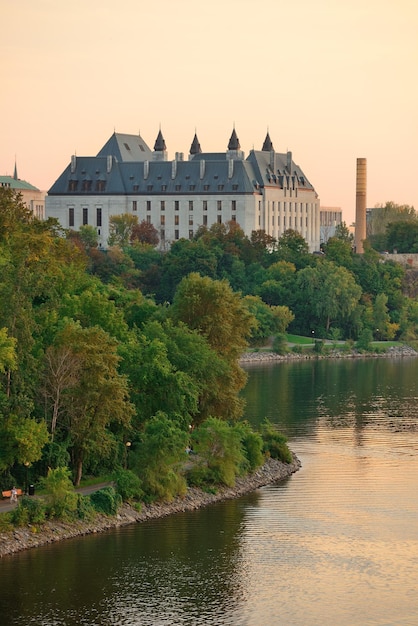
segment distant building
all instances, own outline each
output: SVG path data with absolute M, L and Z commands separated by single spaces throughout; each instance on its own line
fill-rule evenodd
M 234 221 L 238 223 L 247 236 L 260 228 L 277 239 L 288 229 L 295 229 L 305 238 L 312 252 L 319 249 L 320 237 L 319 198 L 314 188 L 302 170 L 293 160 L 291 152 L 276 153 L 268 133 L 260 151 L 251 150 L 246 160 L 234 128 L 225 153 L 203 153 L 195 133 L 187 160 L 182 153 L 177 153 L 174 160 L 168 161 L 167 150 L 164 138 L 160 129 L 152 151 L 140 135 L 113 134 L 96 156 L 72 156 L 70 163 L 51 188 L 46 199 L 46 216 L 58 218 L 64 228 L 78 230 L 82 225 L 91 224 L 97 229 L 100 247 L 106 247 L 109 235 L 109 220 L 111 216 L 129 213 L 152 224 L 158 230 L 162 249 L 180 238 L 192 239 L 199 227 Z
M 320 206 L 320 242 L 323 243 L 327 242 L 329 238 L 334 236 L 336 231 L 336 227 L 342 223 L 342 212 L 341 208 L 337 207 L 324 207 Z
M 5 175 L 5 176 L 0 175 L 0 187 L 5 187 L 13 189 L 20 193 L 22 197 L 22 200 L 38 219 L 43 220 L 45 217 L 45 198 L 46 194 L 34 186 L 27 182 L 18 178 L 16 165 L 15 165 L 13 177 Z

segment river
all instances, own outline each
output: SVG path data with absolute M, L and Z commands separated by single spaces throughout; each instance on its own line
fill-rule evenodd
M 288 436 L 290 445 L 302 461 L 302 469 L 283 483 L 266 487 L 235 501 L 224 502 L 209 508 L 73 540 L 6 557 L 0 561 L 0 623 L 4 626 L 123 626 L 207 626 L 259 626 L 265 624 L 293 626 L 409 626 L 418 625 L 418 359 L 370 359 L 364 360 L 310 361 L 248 366 L 249 378 L 244 394 L 247 401 L 246 418 L 258 425 L 266 416 Z

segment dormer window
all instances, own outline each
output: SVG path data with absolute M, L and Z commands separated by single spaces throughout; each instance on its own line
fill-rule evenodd
M 96 191 L 100 192 L 104 192 L 105 190 L 106 185 L 106 181 L 102 180 L 97 180 L 96 183 Z
M 70 192 L 74 192 L 77 191 L 78 183 L 78 181 L 76 180 L 70 180 L 69 183 L 68 189 Z
M 90 192 L 92 188 L 92 181 L 90 180 L 84 180 L 82 184 L 82 191 L 86 192 Z

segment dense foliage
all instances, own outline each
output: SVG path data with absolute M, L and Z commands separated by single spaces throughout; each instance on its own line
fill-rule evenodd
M 249 343 L 258 346 L 275 336 L 274 349 L 283 350 L 283 334 L 287 331 L 319 338 L 340 338 L 367 343 L 372 339 L 417 338 L 418 303 L 405 295 L 405 270 L 368 248 L 363 256 L 353 255 L 350 241 L 343 229 L 327 243 L 324 256 L 311 255 L 301 235 L 289 229 L 277 242 L 260 231 L 248 238 L 235 222 L 200 229 L 192 241 L 180 240 L 163 254 L 153 248 L 153 234 L 123 216 L 112 221 L 112 246 L 106 251 L 98 250 L 93 228 L 84 227 L 79 233 L 64 232 L 54 220 L 38 222 L 12 190 L 0 188 L 0 478 L 3 488 L 42 481 L 49 494 L 46 511 L 32 510 L 26 501 L 25 520 L 63 513 L 87 517 L 95 504 L 73 496 L 70 486 L 80 484 L 83 475 L 111 476 L 124 499 L 168 499 L 185 492 L 187 481 L 232 484 L 236 476 L 258 466 L 267 454 L 289 458 L 285 441 L 268 427 L 259 435 L 240 422 L 244 407 L 239 393 L 247 379 L 237 360 Z M 112 511 L 118 498 L 110 491 L 94 506 Z M 193 445 L 199 452 L 199 461 L 191 469 L 186 449 Z

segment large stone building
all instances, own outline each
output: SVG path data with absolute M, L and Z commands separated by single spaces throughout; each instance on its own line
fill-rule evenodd
M 289 228 L 296 230 L 306 239 L 312 252 L 319 249 L 320 237 L 319 200 L 314 188 L 301 169 L 293 160 L 291 152 L 276 153 L 268 133 L 261 150 L 251 150 L 246 160 L 234 128 L 225 153 L 203 153 L 195 133 L 187 161 L 182 153 L 177 153 L 174 160 L 168 161 L 165 141 L 160 129 L 152 152 L 140 135 L 114 133 L 97 155 L 88 157 L 72 156 L 69 165 L 49 190 L 46 202 L 46 217 L 56 217 L 64 228 L 77 230 L 83 225 L 90 224 L 97 229 L 100 247 L 106 247 L 109 234 L 109 218 L 114 215 L 131 214 L 154 225 L 160 236 L 160 246 L 164 247 L 181 238 L 192 238 L 200 226 L 210 226 L 215 223 L 237 222 L 249 237 L 254 230 L 262 229 L 277 239 Z
M 25 181 L 18 178 L 16 165 L 15 165 L 13 177 L 8 175 L 0 175 L 0 187 L 13 189 L 21 195 L 22 200 L 38 219 L 43 220 L 45 216 L 45 199 L 46 193 Z
M 339 207 L 326 207 L 320 206 L 320 243 L 327 243 L 328 239 L 334 236 L 336 231 L 336 227 L 342 225 L 342 209 Z

